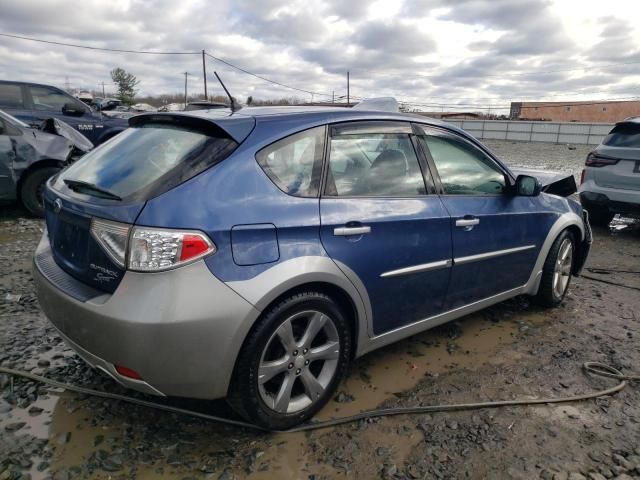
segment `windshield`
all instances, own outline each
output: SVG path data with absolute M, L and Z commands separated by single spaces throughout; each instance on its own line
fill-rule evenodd
M 237 144 L 231 139 L 219 137 L 181 126 L 151 123 L 139 127 L 129 128 L 73 164 L 60 175 L 59 180 L 67 184 L 81 182 L 123 199 L 132 196 L 142 196 L 146 199 L 168 190 L 192 177 L 225 158 L 236 148 Z
M 629 123 L 625 124 L 616 125 L 613 130 L 607 135 L 603 141 L 603 145 L 618 147 L 633 147 L 640 148 L 640 124 L 634 124 Z
M 23 128 L 30 128 L 28 127 L 30 126 L 9 114 L 5 112 L 0 110 L 0 117 L 7 121 Z

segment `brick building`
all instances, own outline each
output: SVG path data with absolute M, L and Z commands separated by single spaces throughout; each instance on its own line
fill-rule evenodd
M 560 101 L 556 102 L 511 102 L 510 119 L 515 120 L 535 120 L 569 122 L 595 122 L 614 123 L 632 116 L 640 116 L 640 101 L 615 101 L 599 102 Z

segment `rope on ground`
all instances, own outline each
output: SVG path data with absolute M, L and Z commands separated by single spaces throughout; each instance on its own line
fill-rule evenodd
M 635 290 L 640 291 L 640 288 L 638 287 L 633 286 L 620 283 L 614 282 L 607 280 L 590 276 L 582 274 L 581 273 L 580 278 L 588 279 L 589 280 L 607 284 L 610 285 L 631 289 Z
M 610 378 L 618 380 L 618 384 L 610 388 L 585 394 L 565 397 L 482 402 L 458 404 L 405 407 L 387 408 L 370 410 L 353 415 L 319 422 L 310 423 L 284 431 L 275 431 L 279 433 L 290 433 L 310 431 L 332 427 L 367 419 L 400 415 L 416 415 L 437 412 L 455 411 L 513 406 L 520 406 L 544 404 L 554 404 L 583 401 L 614 394 L 625 388 L 628 381 L 640 381 L 640 376 L 625 375 L 612 366 L 597 362 L 587 362 L 582 365 L 585 374 Z M 0 373 L 23 378 L 44 384 L 52 387 L 98 397 L 121 401 L 137 405 L 194 417 L 229 425 L 267 432 L 268 430 L 250 423 L 216 416 L 200 412 L 144 400 L 133 397 L 96 390 L 57 381 L 49 378 L 23 371 L 0 367 Z

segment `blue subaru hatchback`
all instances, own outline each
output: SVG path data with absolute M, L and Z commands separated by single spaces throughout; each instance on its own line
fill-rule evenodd
M 129 120 L 130 128 L 51 179 L 45 191 L 46 231 L 34 257 L 34 273 L 41 307 L 64 338 L 86 361 L 128 387 L 151 394 L 210 399 L 224 397 L 241 416 L 266 428 L 285 429 L 308 419 L 328 401 L 354 357 L 516 295 L 528 294 L 547 306 L 558 305 L 587 257 L 591 237 L 586 215 L 576 201 L 542 190 L 537 178 L 515 174 L 473 138 L 451 125 L 412 115 L 351 109 L 276 107 L 140 115 Z

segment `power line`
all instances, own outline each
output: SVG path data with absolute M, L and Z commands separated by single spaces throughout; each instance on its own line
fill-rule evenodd
M 301 92 L 306 93 L 310 95 L 318 95 L 330 97 L 332 96 L 332 94 L 307 90 L 296 87 L 282 83 L 252 72 L 245 69 L 237 66 L 225 60 L 205 52 L 205 55 L 236 70 L 262 80 L 282 87 Z
M 157 51 L 135 50 L 118 49 L 98 47 L 46 40 L 12 34 L 0 33 L 0 36 L 10 38 L 48 44 L 92 50 L 121 53 L 145 54 L 158 55 L 202 55 L 203 51 L 194 52 L 188 51 Z M 212 55 L 204 51 L 205 55 L 232 68 L 241 72 L 270 83 L 279 86 L 311 95 L 317 95 L 331 97 L 332 94 L 321 92 L 317 92 L 296 87 L 279 82 L 247 70 L 221 58 Z
M 202 52 L 191 52 L 183 51 L 179 52 L 163 51 L 128 50 L 88 46 L 54 41 L 45 40 L 10 34 L 0 33 L 0 36 L 5 37 L 36 42 L 63 46 L 93 50 L 123 53 L 145 54 L 158 55 L 200 55 Z

